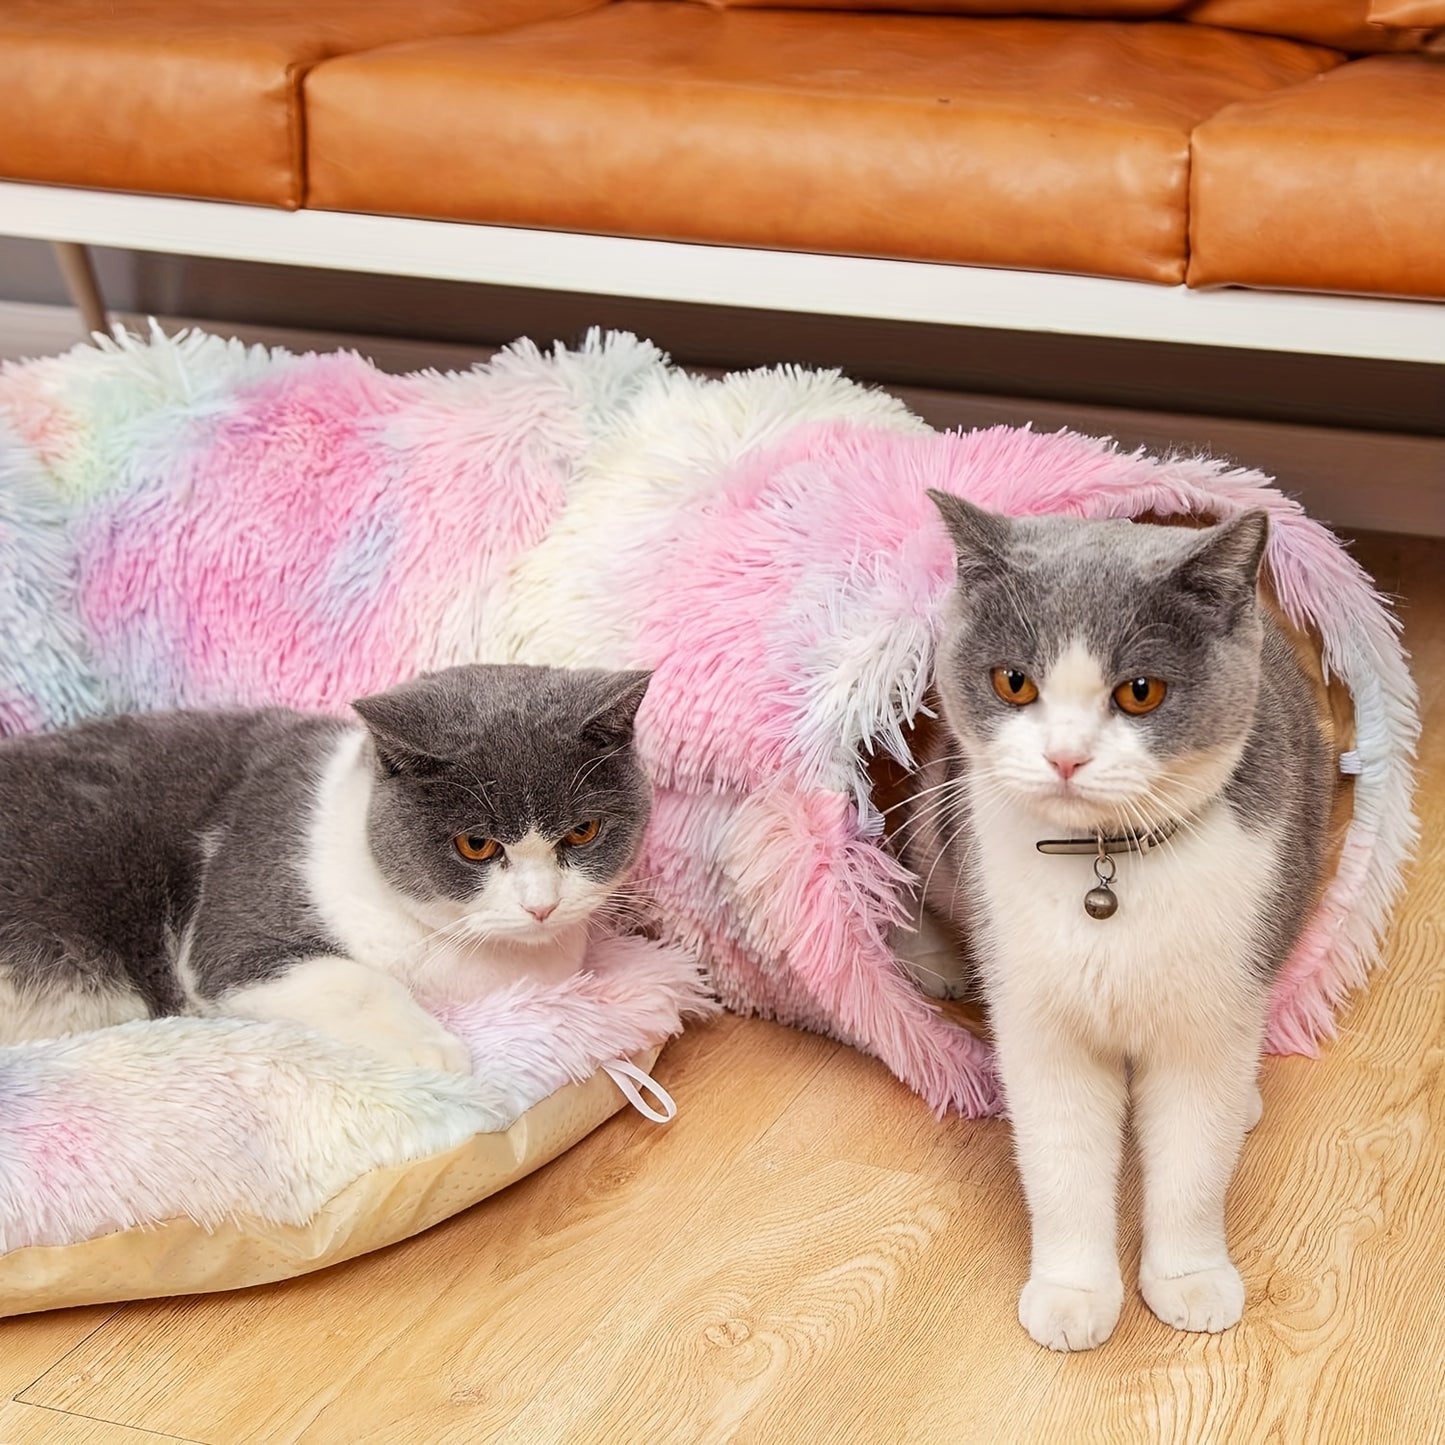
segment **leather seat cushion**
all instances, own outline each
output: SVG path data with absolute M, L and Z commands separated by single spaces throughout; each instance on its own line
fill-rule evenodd
M 92 0 L 0 0 L 0 178 L 297 206 L 303 189 L 299 79 L 308 66 L 326 57 L 406 39 L 479 31 L 577 12 L 597 0 L 339 0 Z
M 1197 130 L 1195 141 L 1189 282 L 1197 287 L 1227 284 L 1445 299 L 1445 64 L 1431 57 L 1401 55 L 1357 60 L 1311 82 L 1224 110 Z
M 697 5 L 624 0 L 573 19 L 446 43 L 397 46 L 323 63 L 307 79 L 309 205 L 524 226 L 1180 281 L 1185 270 L 1189 135 L 1199 121 L 1236 101 L 1294 84 L 1337 63 L 1335 53 L 1288 42 L 1175 24 L 707 9 Z
M 1371 0 L 1196 0 L 1182 11 L 1179 17 L 1193 23 L 1282 36 L 1328 45 L 1353 53 L 1363 53 L 1419 49 L 1429 33 L 1422 29 L 1389 29 L 1380 24 L 1371 7 Z

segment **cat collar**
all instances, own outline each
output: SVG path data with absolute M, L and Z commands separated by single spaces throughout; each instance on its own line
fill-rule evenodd
M 1118 835 L 1107 835 L 1101 830 L 1087 838 L 1039 840 L 1036 844 L 1037 851 L 1049 855 L 1093 855 L 1096 885 L 1085 894 L 1084 903 L 1086 914 L 1097 920 L 1108 919 L 1118 910 L 1118 900 L 1111 886 L 1116 872 L 1113 854 L 1128 852 L 1144 854 L 1154 850 L 1169 840 L 1179 829 L 1178 820 L 1171 820 L 1155 828 L 1147 830 L 1129 829 Z

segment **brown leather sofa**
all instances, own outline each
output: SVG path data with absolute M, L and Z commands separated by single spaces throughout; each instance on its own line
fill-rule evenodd
M 1166 286 L 1267 288 L 1445 300 L 1445 0 L 879 0 L 743 0 L 718 7 L 682 0 L 0 0 L 0 178 L 33 184 L 586 233 L 1114 278 Z

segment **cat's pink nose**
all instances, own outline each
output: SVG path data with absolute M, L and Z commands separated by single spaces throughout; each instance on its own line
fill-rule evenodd
M 1069 781 L 1075 773 L 1090 760 L 1087 756 L 1071 753 L 1051 753 L 1046 755 L 1047 760 L 1064 781 Z
M 526 910 L 538 923 L 543 922 L 555 911 L 556 903 L 546 904 L 547 905 L 526 905 Z

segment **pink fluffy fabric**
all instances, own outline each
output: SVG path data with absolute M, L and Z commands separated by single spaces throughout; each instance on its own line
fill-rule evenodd
M 708 729 L 712 752 L 689 760 L 716 787 L 748 787 L 724 849 L 747 896 L 737 914 L 755 924 L 754 955 L 785 957 L 846 1036 L 860 1037 L 937 1106 L 987 1111 L 998 1104 L 984 1060 L 968 1051 L 975 1077 L 959 1076 L 956 1031 L 935 1013 L 920 1022 L 914 1001 L 895 990 L 880 930 L 898 881 L 878 857 L 861 858 L 857 844 L 870 835 L 864 773 L 849 761 L 878 745 L 908 760 L 898 729 L 913 713 L 931 662 L 931 631 L 952 578 L 952 554 L 925 491 L 942 488 L 1009 514 L 1060 513 L 1094 518 L 1184 514 L 1219 518 L 1256 506 L 1271 514 L 1268 574 L 1287 616 L 1321 636 L 1326 674 L 1342 676 L 1353 694 L 1357 717 L 1355 816 L 1337 874 L 1274 990 L 1268 1041 L 1274 1051 L 1311 1053 L 1333 1031 L 1335 1008 L 1366 980 L 1414 837 L 1411 764 L 1419 721 L 1395 619 L 1337 539 L 1259 475 L 1209 460 L 1125 455 L 1104 441 L 1008 428 L 926 439 L 834 424 L 802 429 L 777 447 L 748 456 L 718 488 L 665 578 L 666 607 L 655 612 L 658 689 L 681 705 L 726 708 L 730 726 Z M 818 805 L 844 779 L 854 788 L 858 806 L 845 822 Z M 853 689 L 851 708 L 839 708 L 839 677 Z M 753 592 L 754 571 L 765 573 L 767 591 Z M 779 773 L 793 780 L 790 794 L 774 781 Z

